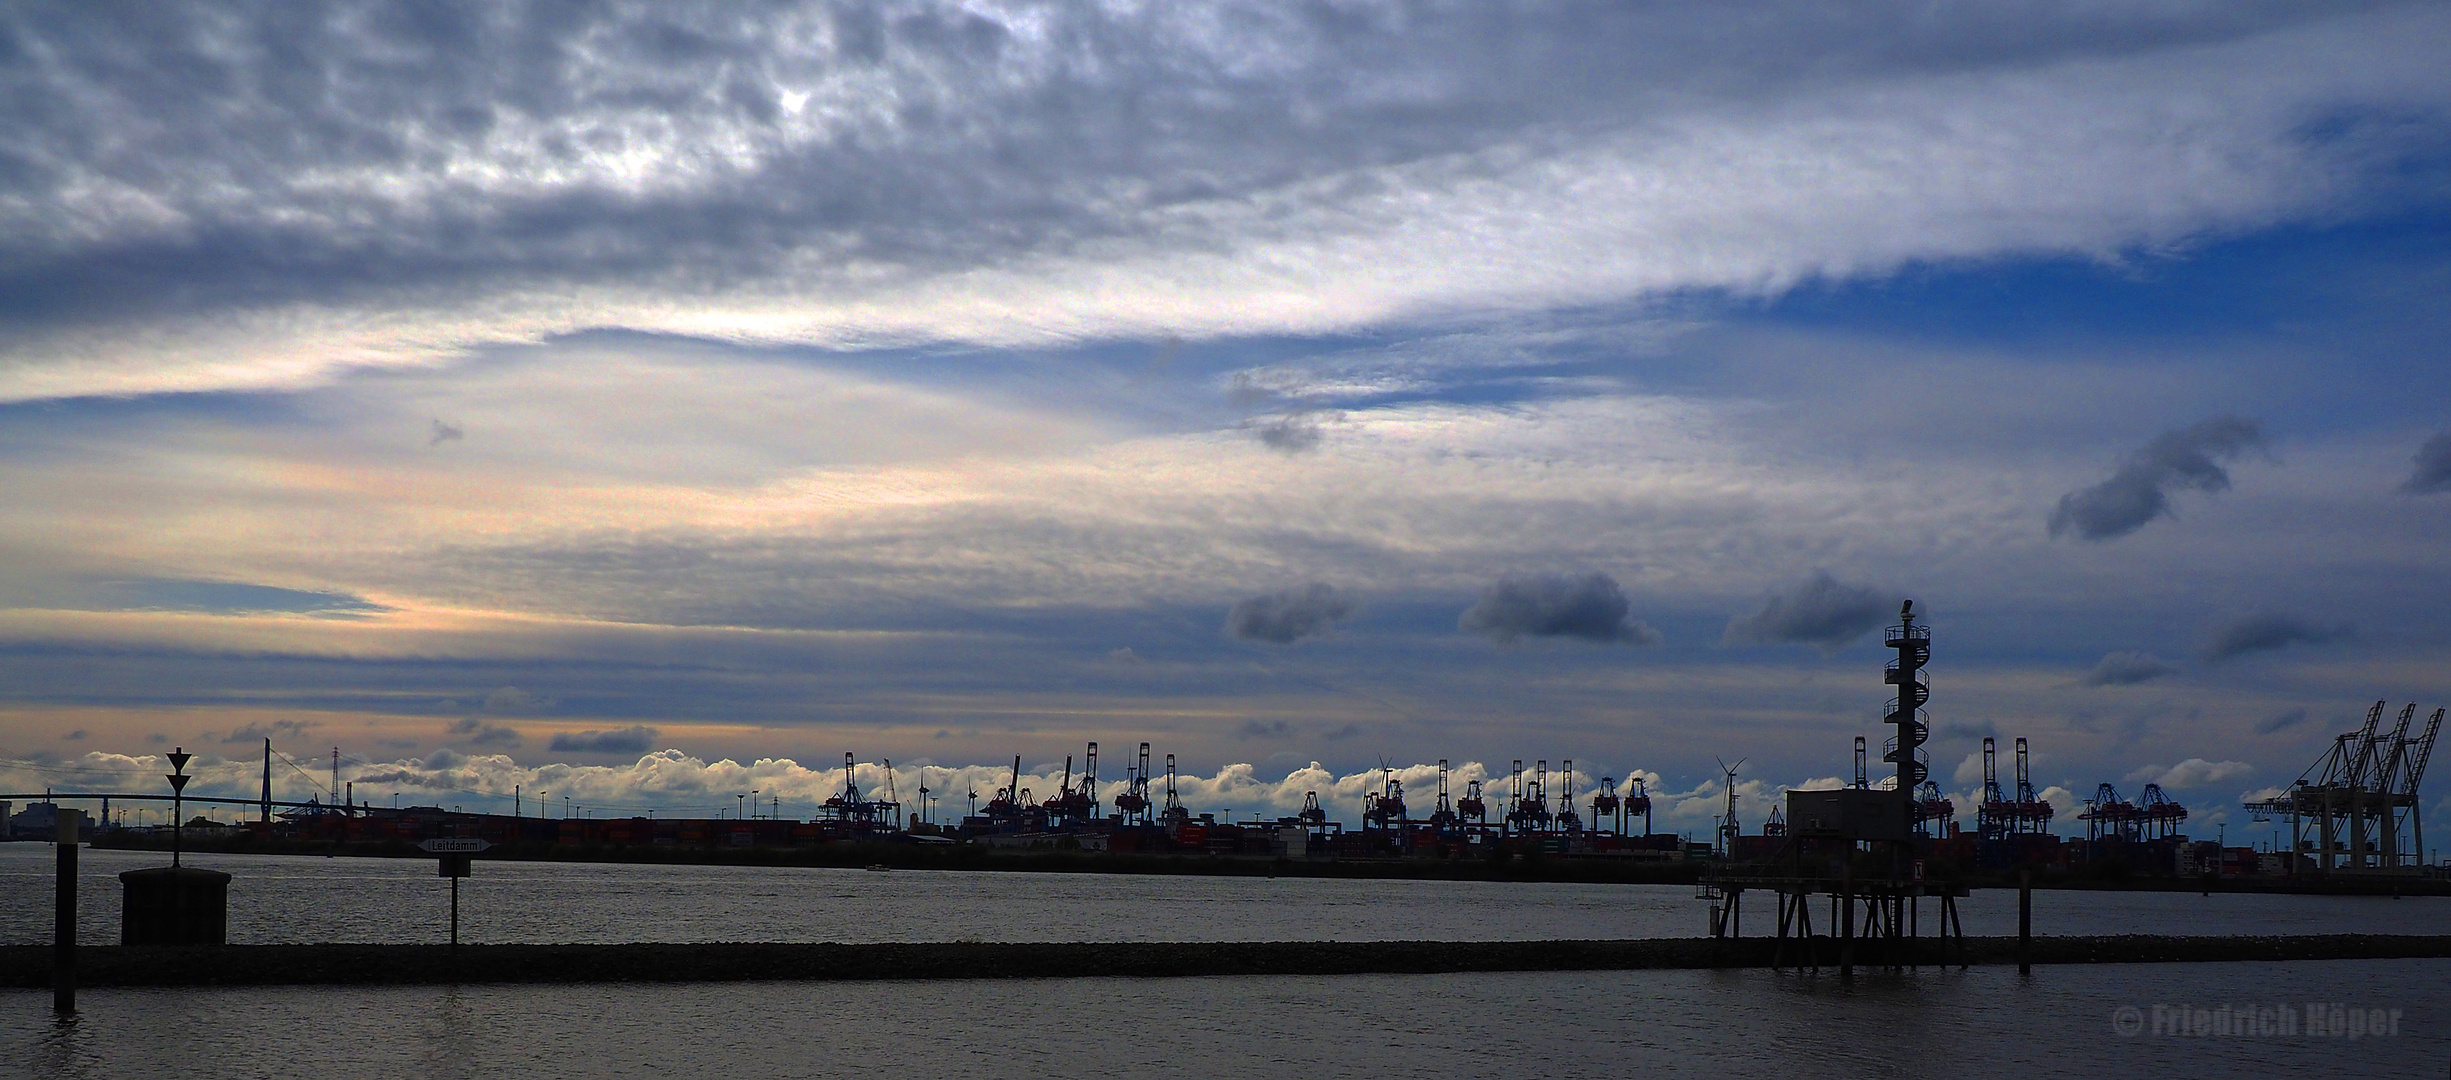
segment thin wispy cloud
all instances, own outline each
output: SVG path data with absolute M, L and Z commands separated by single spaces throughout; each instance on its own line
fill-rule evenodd
M 1009 344 L 1092 338 L 1336 332 L 1462 308 L 1527 310 L 1695 288 L 1759 291 L 1930 261 L 2045 250 L 2083 256 L 2322 214 L 2390 181 L 2392 126 L 2307 126 L 2321 116 L 2431 114 L 2451 99 L 2436 75 L 2445 16 L 2429 7 L 2098 12 L 1776 4 L 1742 20 L 1711 9 L 1587 3 L 1489 12 L 1361 3 L 1336 10 L 1199 1 L 1140 11 L 922 2 L 887 17 L 855 8 L 618 3 L 549 15 L 513 7 L 449 15 L 335 3 L 229 15 L 155 6 L 138 17 L 71 6 L 12 12 L 10 162 L 0 233 L 11 370 L 0 397 L 299 384 L 341 365 L 427 361 L 465 345 L 604 326 L 806 343 L 938 340 Z
M 549 740 L 548 749 L 557 752 L 600 755 L 641 754 L 652 750 L 660 732 L 654 727 L 635 725 L 618 730 L 588 730 L 556 733 Z
M 2132 686 L 2176 674 L 2180 669 L 2149 653 L 2129 651 L 2106 653 L 2080 680 L 2081 684 L 2090 687 Z
M 1225 624 L 1226 634 L 1237 639 L 1286 646 L 1304 639 L 1329 635 L 1337 624 L 1349 618 L 1357 607 L 1352 597 L 1324 583 L 1313 582 L 1301 588 L 1240 600 L 1229 609 Z
M 2300 707 L 2280 712 L 2257 722 L 2253 730 L 2260 734 L 2274 734 L 2297 727 L 2308 719 L 2310 714 L 2307 709 Z

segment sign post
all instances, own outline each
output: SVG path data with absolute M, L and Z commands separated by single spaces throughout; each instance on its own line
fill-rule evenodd
M 473 854 L 484 851 L 493 845 L 482 838 L 436 838 L 422 841 L 419 848 L 439 857 L 438 874 L 451 880 L 450 944 L 455 949 L 459 942 L 459 879 L 470 876 Z

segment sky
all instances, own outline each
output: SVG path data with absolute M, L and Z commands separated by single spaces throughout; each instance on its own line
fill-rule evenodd
M 1194 811 L 1289 814 L 1314 790 L 1348 823 L 1386 766 L 1423 802 L 1445 758 L 1457 789 L 1523 762 L 1649 785 L 1663 830 L 1708 831 L 1731 763 L 1750 830 L 1785 788 L 1850 778 L 1853 737 L 1886 738 L 1881 631 L 1910 597 L 1933 630 L 1931 775 L 1971 814 L 1983 737 L 2026 738 L 2063 830 L 2098 784 L 2159 785 L 2194 809 L 2191 832 L 2264 840 L 2240 802 L 2289 783 L 2375 703 L 2448 705 L 2451 512 L 2451 11 L 2430 3 L 1258 3 L 492 4 L 19 4 L 0 8 L 0 691 L 0 787 L 150 790 L 171 746 L 200 753 L 198 792 L 253 795 L 265 737 L 283 754 L 278 797 L 307 798 L 338 752 L 360 799 L 501 808 L 710 813 L 754 789 L 805 816 L 856 755 L 862 784 L 985 798 L 1015 758 L 1040 796 L 1094 740 L 1110 792 L 1139 742 L 1176 757 Z M 2424 800 L 2436 835 L 2451 836 L 2441 781 Z

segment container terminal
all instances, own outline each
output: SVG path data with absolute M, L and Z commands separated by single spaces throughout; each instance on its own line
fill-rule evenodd
M 779 798 L 760 805 L 744 794 L 736 812 L 709 817 L 597 816 L 515 792 L 513 814 L 475 813 L 437 806 L 375 806 L 342 781 L 335 749 L 329 789 L 304 802 L 273 800 L 275 748 L 265 740 L 262 795 L 254 801 L 187 796 L 183 801 L 237 809 L 246 820 L 224 824 L 202 815 L 180 825 L 189 841 L 225 848 L 408 844 L 464 836 L 527 849 L 742 849 L 891 844 L 1028 852 L 1278 860 L 1431 860 L 1543 858 L 1703 864 L 1703 879 L 1729 883 L 1783 863 L 1790 878 L 1809 865 L 1837 874 L 1878 852 L 1883 865 L 1861 869 L 1870 881 L 2038 870 L 2097 875 L 2306 882 L 2445 877 L 2444 867 L 2425 865 L 2418 790 L 2446 712 L 2377 702 L 2287 789 L 2242 807 L 2288 837 L 2266 849 L 2195 838 L 2183 831 L 2191 810 L 2149 782 L 2131 800 L 2106 781 L 2072 815 L 2083 835 L 2064 837 L 2052 827 L 2064 812 L 2035 790 L 2030 739 L 2013 737 L 2004 783 L 1997 738 L 1982 739 L 1980 795 L 1965 817 L 1928 774 L 1930 633 L 1906 604 L 1884 641 L 1896 653 L 1881 677 L 1897 689 L 1879 759 L 1889 775 L 1869 776 L 1867 739 L 1854 738 L 1853 784 L 1835 790 L 1791 790 L 1749 830 L 1735 766 L 1725 767 L 1724 802 L 1708 843 L 1653 828 L 1653 797 L 1642 778 L 1585 775 L 1571 759 L 1512 759 L 1505 776 L 1455 783 L 1443 758 L 1434 780 L 1410 791 L 1395 769 L 1384 766 L 1353 827 L 1331 819 L 1313 791 L 1294 815 L 1233 821 L 1187 809 L 1178 790 L 1176 758 L 1140 741 L 1111 784 L 1102 773 L 1098 742 L 1066 760 L 1055 790 L 1042 794 L 1025 785 L 1021 759 L 1013 758 L 1006 781 L 953 817 L 937 811 L 944 794 L 921 786 L 907 807 L 888 760 L 877 786 L 862 787 L 855 755 L 844 753 L 841 784 L 808 818 L 785 818 Z M 151 847 L 169 827 L 126 827 L 109 808 L 172 801 L 173 795 L 148 792 L 0 793 L 0 816 L 12 838 L 45 839 L 62 800 L 100 803 L 96 844 Z

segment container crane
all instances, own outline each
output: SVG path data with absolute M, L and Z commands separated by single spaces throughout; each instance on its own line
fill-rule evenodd
M 1460 819 L 1468 820 L 1486 826 L 1488 809 L 1482 794 L 1482 780 L 1476 779 L 1468 781 L 1465 795 L 1458 802 L 1456 808 Z
M 1176 782 L 1176 756 L 1171 753 L 1166 756 L 1166 775 L 1164 793 L 1164 805 L 1161 815 L 1162 821 L 1173 826 L 1189 822 L 1190 816 L 1179 800 Z
M 1137 764 L 1128 765 L 1128 790 L 1115 798 L 1115 807 L 1128 820 L 1147 825 L 1151 806 L 1148 789 L 1150 782 L 1150 744 L 1142 741 L 1139 745 Z
M 1570 834 L 1582 832 L 1582 822 L 1575 808 L 1574 774 L 1572 759 L 1563 759 L 1562 764 L 1563 790 L 1555 819 L 1559 831 Z
M 1460 820 L 1450 798 L 1449 791 L 1449 759 L 1439 759 L 1438 787 L 1435 806 L 1429 820 L 1433 828 L 1443 833 L 1451 831 Z

